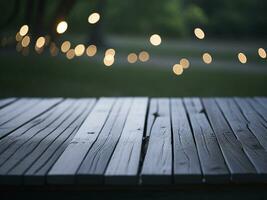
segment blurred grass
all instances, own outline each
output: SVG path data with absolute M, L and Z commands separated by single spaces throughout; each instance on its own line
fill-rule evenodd
M 6 55 L 0 54 L 0 66 L 1 71 L 0 76 L 0 97 L 17 96 L 27 96 L 32 97 L 36 96 L 45 97 L 58 97 L 56 96 L 69 97 L 110 96 L 262 96 L 267 95 L 266 84 L 267 86 L 267 74 L 252 74 L 232 72 L 216 71 L 214 70 L 210 71 L 202 69 L 195 69 L 192 67 L 184 72 L 183 76 L 176 76 L 172 73 L 172 69 L 166 70 L 143 66 L 118 66 L 114 65 L 110 68 L 104 67 L 103 64 L 98 64 L 86 59 L 75 59 L 70 61 L 59 57 L 51 58 L 52 57 L 34 55 L 26 57 L 19 55 Z

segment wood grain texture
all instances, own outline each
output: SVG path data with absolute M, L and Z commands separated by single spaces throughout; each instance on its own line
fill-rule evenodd
M 116 102 L 104 127 L 100 133 L 98 138 L 89 151 L 83 161 L 77 173 L 77 177 L 76 179 L 79 184 L 104 184 L 104 173 L 107 167 L 108 163 L 118 141 L 124 126 L 132 102 L 132 98 L 120 98 Z
M 4 107 L 9 105 L 13 103 L 18 99 L 16 98 L 6 98 L 4 99 L 0 99 L 0 109 L 2 109 Z
M 109 163 L 107 169 L 105 173 L 105 184 L 137 184 L 139 176 L 138 175 L 138 170 L 140 159 L 141 148 L 146 116 L 148 100 L 147 98 L 134 98 L 133 103 L 127 118 L 123 131 Z
M 235 182 L 241 182 L 255 180 L 257 179 L 257 173 L 254 167 L 248 158 L 243 150 L 242 145 L 237 139 L 234 134 L 224 117 L 217 104 L 215 100 L 211 98 L 204 98 L 203 101 L 204 106 L 207 113 L 208 118 L 211 124 L 221 149 L 226 162 L 231 174 L 231 179 Z
M 171 99 L 171 112 L 173 139 L 174 170 L 173 168 L 174 175 L 174 179 L 175 183 L 198 183 L 202 182 L 202 175 L 201 168 L 197 151 L 195 142 L 194 141 L 193 134 L 190 127 L 189 120 L 187 117 L 185 109 L 181 99 Z
M 0 139 L 6 136 L 16 129 L 40 115 L 47 111 L 58 103 L 63 100 L 59 98 L 57 99 L 22 99 L 15 102 L 11 105 L 4 108 L 0 110 Z
M 257 139 L 249 129 L 248 126 L 248 122 L 244 117 L 239 109 L 233 99 L 227 98 L 222 99 L 222 98 L 215 99 L 218 103 L 224 115 L 236 136 L 242 145 L 244 151 L 256 169 L 259 174 L 261 174 L 262 175 L 257 177 L 260 179 L 266 179 L 267 161 L 267 153 L 261 145 Z
M 114 103 L 116 99 L 112 98 L 101 98 L 97 103 L 82 125 L 79 130 L 74 137 L 71 142 L 62 154 L 49 172 L 47 176 L 47 182 L 51 184 L 69 184 L 74 183 L 75 179 L 74 175 L 75 175 L 88 151 L 91 147 L 97 138 L 103 127 L 110 113 Z
M 251 101 L 251 99 L 237 98 L 235 98 L 235 101 L 240 109 L 245 118 L 247 122 L 247 126 L 249 130 L 253 133 L 265 150 L 267 150 L 267 128 L 267 124 L 264 120 L 257 112 L 252 106 L 251 104 L 257 104 L 259 103 L 255 101 Z
M 151 130 L 149 137 L 149 141 L 147 150 L 143 164 L 141 174 L 142 184 L 170 184 L 172 181 L 172 137 L 171 128 L 170 107 L 170 103 L 169 99 L 152 99 L 151 102 L 152 103 L 156 102 L 158 109 L 156 113 L 152 113 L 152 115 L 149 115 L 147 119 L 156 117 L 151 125 L 152 127 L 148 127 L 148 130 Z
M 203 112 L 203 108 L 199 99 L 197 98 L 185 98 L 184 101 L 190 120 L 193 131 L 196 144 L 199 156 L 203 174 L 204 178 L 206 182 L 215 183 L 219 182 L 221 183 L 230 182 L 230 175 L 223 156 L 217 141 L 215 134 L 210 125 L 204 113 Z
M 267 97 L 255 97 L 254 99 L 263 106 L 267 109 Z

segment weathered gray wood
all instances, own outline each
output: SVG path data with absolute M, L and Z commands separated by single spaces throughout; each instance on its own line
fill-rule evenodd
M 235 100 L 240 109 L 247 121 L 247 126 L 249 129 L 255 136 L 258 140 L 260 144 L 264 147 L 265 150 L 267 150 L 267 129 L 265 125 L 264 127 L 265 123 L 267 125 L 260 115 L 254 110 L 250 103 L 257 104 L 259 103 L 255 101 L 253 102 L 249 102 L 249 99 L 240 98 L 236 98 Z
M 267 109 L 267 97 L 255 97 L 254 99 Z
M 15 174 L 19 172 L 22 168 L 22 167 L 31 162 L 31 160 L 35 159 L 33 163 L 29 167 L 25 168 L 28 170 L 24 174 L 24 184 L 44 184 L 46 175 L 48 171 L 53 165 L 70 142 L 78 130 L 84 120 L 92 108 L 95 102 L 95 99 L 82 99 L 80 100 L 75 100 L 75 108 L 74 112 L 72 112 L 70 117 L 63 122 L 54 132 L 59 132 L 60 135 L 56 135 L 56 133 L 53 133 L 53 139 L 49 140 L 48 138 L 37 146 L 37 147 L 25 160 L 24 158 L 24 163 L 20 163 L 20 167 L 19 164 L 14 170 L 11 174 Z
M 255 100 L 251 98 L 246 98 L 245 100 L 251 105 L 250 108 L 252 108 L 261 116 L 263 120 L 258 120 L 263 123 L 266 128 L 267 126 L 267 108 L 261 104 L 259 103 Z
M 21 126 L 26 123 L 30 121 L 36 117 L 42 114 L 63 100 L 58 98 L 56 99 L 29 99 L 31 100 L 23 99 L 19 100 L 15 102 L 11 105 L 4 108 L 0 110 L 0 122 L 1 120 L 0 129 L 0 139 L 11 133 L 13 131 Z
M 208 120 L 203 112 L 203 108 L 199 99 L 197 98 L 185 98 L 184 101 L 190 120 L 193 131 L 196 144 L 199 156 L 203 174 L 205 181 L 213 183 L 220 182 L 230 182 L 230 175 L 224 159 L 214 133 L 209 124 Z
M 69 184 L 74 183 L 75 179 L 73 178 L 87 153 L 97 138 L 103 127 L 110 113 L 115 100 L 114 98 L 101 98 L 97 103 L 77 133 L 74 137 L 71 142 L 59 158 L 55 164 L 49 172 L 47 176 L 47 182 L 51 184 Z
M 4 107 L 9 105 L 13 103 L 18 99 L 15 98 L 8 98 L 4 99 L 1 99 L 0 102 L 0 109 L 2 109 Z
M 66 100 L 54 109 L 55 111 L 51 116 L 51 117 L 35 127 L 35 129 L 31 129 L 20 137 L 16 139 L 14 143 L 9 146 L 0 156 L 1 164 L 0 168 L 0 172 L 1 176 L 6 175 L 6 180 L 12 180 L 12 183 L 16 183 L 15 181 L 16 179 L 18 183 L 22 181 L 22 177 L 23 173 L 27 170 L 49 145 L 56 138 L 60 135 L 61 131 L 65 129 L 69 125 L 68 120 L 73 117 L 73 112 L 77 109 L 79 105 L 75 105 L 75 103 L 78 104 L 80 103 L 73 100 Z M 25 141 L 24 137 L 27 137 L 27 140 Z
M 222 99 L 222 98 L 215 99 L 218 103 L 224 115 L 236 136 L 242 145 L 244 151 L 247 155 L 254 166 L 256 168 L 257 172 L 261 174 L 261 175 L 257 177 L 260 179 L 266 179 L 267 167 L 267 153 L 264 149 L 260 144 L 257 139 L 251 132 L 248 128 L 248 123 L 244 117 L 235 103 L 233 99 L 227 98 Z
M 248 158 L 243 150 L 241 143 L 237 139 L 234 134 L 224 117 L 214 99 L 210 98 L 203 98 L 203 102 L 208 118 L 211 124 L 219 144 L 228 167 L 230 171 L 232 180 L 236 182 L 248 181 L 252 180 L 257 180 L 258 175 L 254 167 Z
M 105 173 L 105 182 L 108 184 L 136 184 L 138 181 L 138 169 L 139 165 L 142 142 L 146 114 L 147 108 L 148 98 L 134 98 L 133 103 L 127 118 L 123 131 L 109 163 L 107 169 Z
M 105 125 L 96 141 L 91 148 L 84 159 L 77 173 L 76 179 L 79 184 L 104 184 L 104 173 L 108 163 L 117 143 L 122 131 L 132 102 L 132 98 L 120 98 L 115 104 Z
M 148 146 L 141 172 L 142 184 L 170 184 L 172 181 L 172 135 L 171 130 L 170 107 L 170 103 L 169 99 L 152 99 L 151 102 L 152 103 L 156 102 L 158 109 L 156 116 L 150 129 L 148 126 L 148 130 L 151 130 L 149 140 Z M 147 116 L 154 118 L 154 114 Z
M 181 99 L 171 99 L 171 115 L 172 121 L 173 139 L 174 171 L 173 169 L 174 175 L 174 179 L 175 183 L 198 183 L 202 182 L 202 175 L 201 168 L 197 151 L 193 136 L 188 119 L 186 115 L 186 112 Z

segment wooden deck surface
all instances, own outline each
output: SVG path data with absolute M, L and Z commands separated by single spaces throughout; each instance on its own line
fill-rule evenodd
M 130 98 L 94 98 L 72 99 L 55 98 L 51 99 L 42 98 L 9 98 L 0 100 L 0 185 L 84 185 L 135 185 L 139 186 L 189 184 L 267 183 L 267 98 L 263 97 L 245 98 L 152 98 L 140 97 Z

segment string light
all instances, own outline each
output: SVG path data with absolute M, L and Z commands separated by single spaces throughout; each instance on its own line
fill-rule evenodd
M 62 22 L 58 23 L 56 30 L 58 34 L 62 34 L 67 30 L 68 26 L 67 22 L 65 21 L 60 21 Z
M 23 25 L 20 29 L 19 33 L 22 37 L 26 35 L 28 33 L 29 29 L 28 25 Z
M 204 62 L 204 63 L 209 64 L 212 62 L 212 56 L 208 53 L 204 53 L 202 57 L 202 58 Z
M 261 58 L 265 59 L 266 57 L 266 52 L 263 48 L 259 48 L 258 50 L 258 54 Z
M 105 55 L 103 62 L 104 62 L 104 65 L 109 66 L 111 66 L 114 62 L 114 56 L 110 54 L 106 55 Z
M 184 68 L 182 69 L 186 69 L 189 68 L 190 64 L 189 60 L 185 58 L 183 58 L 180 60 L 180 65 Z
M 45 45 L 45 37 L 39 37 L 36 42 L 36 47 L 40 49 L 41 48 Z
M 156 34 L 153 34 L 150 38 L 150 42 L 152 45 L 157 46 L 161 44 L 161 39 L 160 35 Z
M 175 75 L 181 75 L 183 72 L 183 66 L 179 64 L 175 64 L 174 66 L 173 64 L 173 71 Z
M 130 53 L 127 58 L 128 62 L 131 63 L 135 63 L 137 60 L 137 55 L 134 53 Z
M 82 44 L 80 44 L 76 46 L 74 50 L 75 51 L 75 55 L 78 56 L 82 56 L 85 50 L 85 46 Z
M 72 44 L 68 41 L 64 41 L 61 46 L 61 50 L 64 54 L 65 53 L 70 49 L 71 45 Z
M 200 28 L 195 28 L 194 31 L 195 36 L 199 39 L 204 39 L 205 35 L 204 31 Z
M 15 38 L 17 42 L 21 41 L 23 38 L 20 34 L 19 32 L 17 33 L 16 34 Z
M 30 43 L 30 37 L 29 36 L 25 36 L 22 40 L 21 43 L 22 47 L 27 47 Z
M 245 54 L 241 52 L 239 53 L 238 54 L 238 58 L 240 62 L 240 63 L 245 64 L 247 62 L 247 58 Z
M 105 53 L 105 55 L 110 55 L 115 56 L 116 53 L 114 49 L 110 48 L 112 49 L 107 49 Z
M 142 62 L 145 62 L 149 60 L 150 57 L 148 52 L 144 51 L 142 51 L 141 53 L 140 51 L 138 58 L 139 56 L 139 60 Z
M 93 24 L 97 23 L 100 19 L 100 14 L 96 12 L 91 14 L 90 14 L 88 18 L 88 22 L 91 24 Z
M 87 49 L 86 50 L 86 54 L 90 57 L 94 56 L 97 52 L 97 47 L 94 45 L 89 45 Z
M 71 60 L 72 59 L 75 57 L 75 53 L 74 49 L 69 49 L 66 54 L 67 59 Z

